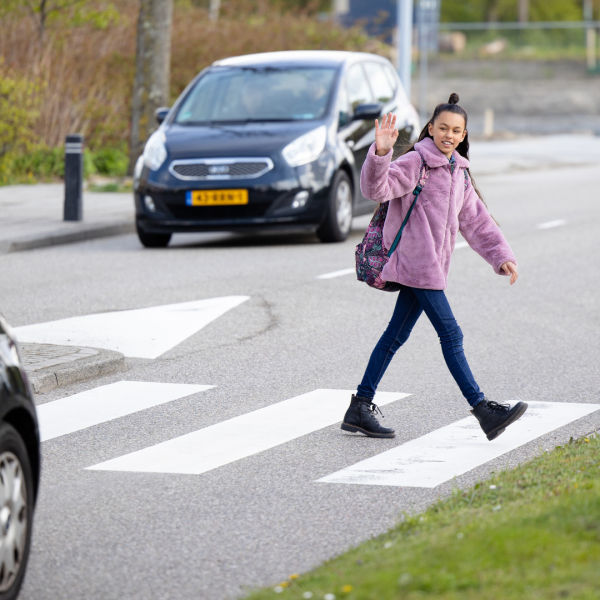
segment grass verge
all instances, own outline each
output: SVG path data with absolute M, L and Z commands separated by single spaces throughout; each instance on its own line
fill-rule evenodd
M 500 473 L 466 491 L 455 490 L 450 497 L 437 503 L 420 515 L 403 517 L 403 522 L 387 533 L 365 543 L 301 576 L 294 575 L 277 586 L 257 591 L 248 596 L 251 600 L 312 598 L 316 599 L 379 600 L 393 599 L 480 600 L 496 599 L 511 600 L 596 599 L 600 598 L 600 435 L 568 443 L 513 470 Z

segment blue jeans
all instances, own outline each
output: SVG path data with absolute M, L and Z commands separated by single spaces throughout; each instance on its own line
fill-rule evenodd
M 454 317 L 444 291 L 412 288 L 403 286 L 399 294 L 392 318 L 385 332 L 381 337 L 372 353 L 362 381 L 356 393 L 360 396 L 373 399 L 378 385 L 395 353 L 407 340 L 420 315 L 424 311 L 438 334 L 446 364 L 464 396 L 472 407 L 476 406 L 484 397 L 472 374 L 463 351 L 463 334 Z

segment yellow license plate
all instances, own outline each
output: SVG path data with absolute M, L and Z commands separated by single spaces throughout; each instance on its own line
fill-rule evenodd
M 244 205 L 248 204 L 248 190 L 242 189 L 238 189 L 230 190 L 225 189 L 221 190 L 208 190 L 190 191 L 186 192 L 186 205 L 191 206 L 212 206 L 235 205 Z

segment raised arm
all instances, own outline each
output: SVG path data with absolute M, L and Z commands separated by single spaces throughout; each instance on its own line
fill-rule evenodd
M 511 284 L 516 280 L 516 269 L 517 261 L 510 247 L 497 224 L 493 220 L 486 207 L 476 193 L 470 181 L 469 181 L 463 205 L 459 214 L 459 230 L 471 248 L 475 251 L 491 265 L 496 273 L 500 275 L 511 275 Z M 511 262 L 514 267 L 514 272 L 507 264 Z
M 362 193 L 367 198 L 382 203 L 392 199 L 401 197 L 413 190 L 417 186 L 422 157 L 415 151 L 406 154 L 392 163 L 393 146 L 398 136 L 398 132 L 395 128 L 396 117 L 390 114 L 384 116 L 380 125 L 376 119 L 376 141 L 369 150 L 361 172 L 360 184 Z

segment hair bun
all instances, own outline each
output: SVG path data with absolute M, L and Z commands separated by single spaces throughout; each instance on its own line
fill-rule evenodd
M 459 95 L 456 93 L 451 93 L 451 94 L 448 101 L 449 104 L 458 104 L 459 100 Z

